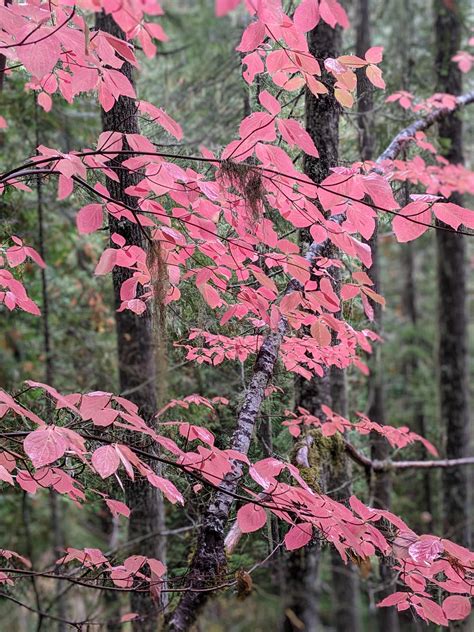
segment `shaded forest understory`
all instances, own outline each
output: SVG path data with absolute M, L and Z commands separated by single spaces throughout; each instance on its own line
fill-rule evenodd
M 416 632 L 420 630 L 473 630 L 470 600 L 474 591 L 472 397 L 474 221 L 473 198 L 474 25 L 472 7 L 466 0 L 173 0 L 70 2 L 66 5 L 6 0 L 0 7 L 0 625 L 12 632 L 124 631 L 281 632 Z

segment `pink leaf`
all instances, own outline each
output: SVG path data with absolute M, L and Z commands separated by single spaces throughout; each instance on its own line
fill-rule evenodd
M 64 176 L 65 175 L 60 174 L 58 180 L 58 192 L 57 199 L 62 200 L 66 199 L 73 191 L 74 187 L 74 183 L 72 178 Z
M 278 128 L 284 140 L 291 146 L 296 146 L 303 150 L 307 154 L 316 157 L 320 156 L 319 155 L 318 151 L 311 137 L 305 129 L 301 125 L 299 122 L 293 119 L 278 119 Z
M 252 503 L 248 503 L 239 509 L 237 513 L 237 520 L 240 528 L 243 533 L 248 533 L 256 531 L 266 524 L 267 516 L 265 510 L 259 506 Z
M 111 499 L 106 499 L 105 501 L 109 509 L 114 516 L 122 515 L 129 518 L 131 512 L 127 505 L 123 502 Z
M 365 55 L 365 59 L 369 62 L 373 64 L 377 64 L 381 62 L 382 62 L 383 57 L 383 53 L 384 47 L 378 46 L 376 47 L 372 47 L 367 51 Z
M 234 9 L 239 5 L 241 0 L 216 0 L 215 6 L 215 10 L 216 16 L 221 17 L 225 15 Z
M 319 6 L 317 0 L 302 0 L 296 9 L 293 18 L 294 24 L 298 31 L 305 33 L 312 30 L 318 23 L 320 18 L 319 11 Z
M 453 203 L 435 203 L 433 206 L 434 213 L 438 219 L 456 230 L 462 225 L 469 228 L 474 228 L 474 211 L 465 208 Z
M 10 485 L 14 485 L 14 480 L 12 476 L 8 470 L 2 465 L 0 463 L 0 480 L 9 483 Z
M 139 110 L 142 112 L 147 114 L 170 134 L 178 140 L 182 140 L 183 134 L 181 126 L 170 116 L 161 109 L 145 101 L 139 101 Z
M 410 556 L 416 563 L 428 566 L 444 552 L 444 547 L 440 539 L 433 536 L 427 536 L 423 536 L 415 542 L 409 546 L 408 551 Z
M 275 116 L 279 114 L 281 110 L 281 107 L 277 99 L 265 90 L 260 93 L 258 98 L 260 103 L 271 115 Z
M 386 85 L 384 80 L 382 77 L 382 73 L 381 69 L 377 66 L 370 64 L 366 69 L 367 77 L 372 84 L 377 87 L 381 89 L 385 89 Z
M 305 546 L 311 540 L 313 528 L 311 523 L 302 523 L 292 527 L 287 533 L 284 538 L 285 546 L 287 550 L 293 550 L 301 548 Z
M 202 295 L 205 300 L 212 309 L 219 307 L 223 304 L 223 302 L 218 292 L 208 283 L 203 283 L 197 286 Z
M 102 225 L 103 216 L 101 204 L 89 204 L 79 210 L 76 217 L 76 221 L 78 232 L 82 234 L 86 234 L 91 233 L 99 229 Z
M 385 607 L 394 606 L 407 600 L 409 593 L 403 592 L 395 592 L 385 598 L 376 605 L 379 607 Z
M 95 450 L 92 456 L 92 465 L 101 477 L 104 479 L 115 473 L 120 464 L 120 459 L 114 446 L 110 445 L 106 445 Z
M 29 493 L 33 494 L 38 490 L 38 485 L 34 479 L 28 471 L 24 470 L 18 470 L 16 480 L 19 486 L 25 491 Z
M 68 447 L 68 442 L 56 426 L 47 426 L 31 433 L 24 439 L 24 450 L 31 460 L 35 468 L 39 468 L 43 466 L 51 463 L 62 457 Z
M 445 615 L 441 606 L 432 600 L 427 598 L 421 597 L 417 597 L 417 601 L 418 601 L 422 609 L 422 613 L 426 616 L 427 619 L 439 625 L 448 626 L 448 621 Z
M 254 50 L 263 42 L 265 35 L 265 27 L 263 23 L 259 20 L 248 25 L 244 31 L 240 42 L 236 50 L 243 52 L 250 52 Z
M 398 215 L 394 219 L 392 223 L 392 227 L 399 242 L 406 242 L 414 240 L 426 232 L 431 223 L 431 212 L 425 202 L 412 202 L 399 211 Z
M 160 477 L 153 472 L 148 472 L 147 477 L 148 481 L 155 487 L 161 490 L 164 496 L 173 504 L 180 503 L 178 504 L 184 505 L 184 499 L 182 495 L 173 483 L 167 479 Z
M 471 605 L 470 601 L 467 597 L 455 595 L 450 595 L 443 601 L 442 608 L 448 620 L 462 620 L 468 617 L 471 611 Z

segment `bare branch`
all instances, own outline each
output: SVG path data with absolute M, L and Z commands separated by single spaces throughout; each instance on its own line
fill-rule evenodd
M 474 456 L 455 459 L 424 460 L 402 461 L 395 461 L 390 459 L 384 460 L 372 460 L 359 452 L 350 442 L 344 441 L 346 451 L 354 462 L 368 470 L 379 472 L 386 471 L 413 469 L 430 469 L 441 468 L 460 467 L 468 465 L 474 465 Z

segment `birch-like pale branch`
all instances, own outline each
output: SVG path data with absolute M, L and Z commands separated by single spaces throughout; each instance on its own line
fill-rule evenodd
M 346 452 L 354 462 L 368 470 L 375 472 L 414 469 L 430 469 L 443 468 L 460 467 L 468 465 L 474 465 L 474 457 L 468 457 L 453 459 L 421 460 L 415 460 L 397 461 L 389 459 L 385 460 L 373 460 L 369 458 L 356 449 L 355 446 L 346 440 L 344 440 L 345 448 Z
M 243 463 L 235 460 L 233 472 L 225 478 L 205 514 L 188 575 L 188 586 L 197 587 L 204 586 L 216 581 L 226 565 L 226 557 L 224 543 L 224 532 L 234 500 L 231 494 L 235 494 L 243 474 Z M 288 323 L 285 317 L 281 316 L 276 330 L 267 334 L 257 355 L 251 380 L 246 390 L 243 404 L 238 416 L 230 447 L 243 455 L 247 455 L 256 421 L 265 395 L 265 391 L 272 376 L 278 359 L 281 344 L 288 330 Z M 374 171 L 378 171 L 380 164 L 387 160 L 394 160 L 408 141 L 414 138 L 415 132 L 424 131 L 443 118 L 466 105 L 474 102 L 474 91 L 457 98 L 455 108 L 449 109 L 445 108 L 436 110 L 401 130 L 377 159 Z M 208 593 L 186 592 L 181 598 L 166 624 L 166 629 L 172 632 L 186 632 L 195 621 L 200 610 L 208 600 Z M 319 243 L 313 241 L 306 254 L 306 259 L 311 267 L 331 241 L 328 239 Z M 301 290 L 301 284 L 293 278 L 286 288 L 285 293 Z

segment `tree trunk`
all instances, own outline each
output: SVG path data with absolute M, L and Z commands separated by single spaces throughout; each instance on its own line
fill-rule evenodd
M 148 425 L 153 425 L 157 406 L 157 383 L 151 310 L 139 316 L 128 310 L 115 312 L 117 335 L 120 391 L 138 406 L 141 415 Z M 145 538 L 149 533 L 162 529 L 164 519 L 162 497 L 147 481 L 138 481 L 126 485 L 126 500 L 131 512 L 129 523 L 129 539 Z M 137 134 L 139 130 L 136 101 L 127 97 L 120 97 L 109 112 L 102 111 L 103 130 Z M 131 623 L 136 632 L 156 631 L 160 604 L 153 602 L 148 593 L 131 593 L 131 609 L 141 616 Z M 125 194 L 125 189 L 139 182 L 139 174 L 121 168 L 122 159 L 116 158 L 109 164 L 119 178 L 118 183 L 108 178 L 107 187 L 112 198 L 130 207 L 135 207 L 135 199 Z M 121 221 L 109 216 L 110 234 L 117 233 L 124 237 L 127 243 L 146 248 L 146 237 L 143 227 L 128 221 Z M 164 542 L 162 538 L 148 538 L 138 543 L 130 553 L 143 555 L 164 560 Z M 115 267 L 113 271 L 115 309 L 121 305 L 120 290 L 122 283 L 132 275 L 128 269 Z M 124 34 L 110 15 L 100 14 L 97 20 L 98 28 L 124 40 Z M 133 83 L 131 64 L 125 62 L 120 71 Z
M 440 415 L 445 428 L 447 458 L 461 458 L 467 455 L 469 443 L 469 417 L 467 359 L 467 344 L 465 246 L 465 236 L 445 230 L 436 230 L 436 237 L 438 261 L 437 266 L 438 288 L 438 315 L 439 333 L 438 366 Z M 435 0 L 436 70 L 439 91 L 459 95 L 462 90 L 462 74 L 456 64 L 451 61 L 461 46 L 462 19 L 459 3 L 455 0 L 448 3 L 442 0 Z M 468 472 L 463 468 L 443 469 L 444 534 L 464 546 L 470 546 L 469 486 Z M 443 156 L 452 164 L 461 164 L 463 160 L 462 131 L 462 120 L 456 111 L 439 122 L 439 133 Z M 452 194 L 451 201 L 457 204 L 463 204 L 460 194 Z
M 408 397 L 407 405 L 412 414 L 413 426 L 421 436 L 426 437 L 427 433 L 427 425 L 423 407 L 423 396 L 418 393 L 420 363 L 416 350 L 419 346 L 418 311 L 416 296 L 415 263 L 415 252 L 412 241 L 402 246 L 401 264 L 403 283 L 401 302 L 401 310 L 410 327 L 410 333 L 407 343 L 410 348 L 415 347 L 414 352 L 410 351 L 404 367 L 406 390 Z M 427 470 L 421 474 L 423 484 L 423 488 L 420 493 L 420 510 L 426 514 L 423 520 L 425 530 L 429 533 L 433 532 L 434 518 L 433 497 L 430 472 Z M 420 446 L 418 450 L 420 460 L 426 459 L 427 453 L 424 447 Z M 410 200 L 408 194 L 409 190 L 407 185 L 404 203 L 408 204 Z
M 320 628 L 319 605 L 319 570 L 321 551 L 319 542 L 313 542 L 308 546 L 289 555 L 286 581 L 287 591 L 284 630 L 288 632 L 303 628 L 309 632 L 315 632 Z M 339 126 L 340 108 L 332 93 L 316 97 L 307 89 L 305 99 L 306 128 L 318 147 L 319 159 L 305 155 L 304 172 L 317 184 L 329 176 L 330 168 L 338 165 Z M 338 452 L 336 442 L 323 438 L 321 433 L 309 432 L 295 443 L 296 462 L 302 467 L 317 468 L 315 483 L 320 491 L 344 486 L 348 479 L 347 460 L 343 454 L 336 465 L 330 461 Z M 323 377 L 308 380 L 297 377 L 295 384 L 295 407 L 301 406 L 316 416 L 322 416 L 321 405 L 331 405 L 333 393 L 339 408 L 346 398 L 344 373 L 335 369 L 326 371 Z M 347 630 L 347 621 L 355 631 L 357 621 L 355 579 L 351 568 L 343 564 L 336 551 L 332 557 L 332 584 L 338 606 L 335 610 L 335 630 Z M 341 43 L 341 32 L 321 22 L 308 35 L 310 50 L 322 66 L 325 58 L 338 56 Z M 310 456 L 307 464 L 299 463 L 298 452 L 303 442 Z M 308 231 L 301 231 L 300 239 L 303 244 L 312 242 Z M 328 451 L 329 461 L 325 464 L 321 463 L 321 454 Z M 323 255 L 331 256 L 332 246 L 328 245 Z M 331 76 L 324 72 L 324 82 L 331 83 Z M 344 599 L 339 598 L 343 593 Z
M 369 160 L 373 159 L 375 137 L 373 127 L 373 87 L 362 69 L 357 72 L 358 119 L 359 135 L 359 149 L 362 160 Z M 380 345 L 375 345 L 368 380 L 368 397 L 367 414 L 370 419 L 381 424 L 385 422 L 384 390 L 382 357 Z M 359 17 L 356 34 L 356 55 L 364 57 L 371 44 L 370 17 L 370 0 L 358 0 Z M 387 472 L 373 473 L 371 484 L 371 496 L 374 506 L 382 508 L 389 508 L 391 495 L 391 474 Z M 367 272 L 373 283 L 373 289 L 379 294 L 381 290 L 378 238 L 378 228 L 376 223 L 375 230 L 369 242 L 372 254 L 372 266 Z M 386 632 L 396 632 L 399 628 L 397 612 L 395 608 L 381 608 L 376 610 L 377 626 Z M 383 460 L 387 458 L 389 453 L 389 445 L 386 439 L 373 432 L 371 438 L 371 459 Z M 380 560 L 380 578 L 384 587 L 378 596 L 382 598 L 393 591 L 394 576 L 385 560 Z M 383 328 L 382 317 L 382 305 L 370 300 L 374 313 L 374 329 L 381 336 Z
M 48 280 L 45 268 L 41 268 L 42 324 L 44 363 L 44 379 L 45 383 L 52 386 L 54 382 L 54 362 L 51 337 L 50 318 L 50 308 Z M 65 546 L 64 529 L 64 510 L 61 506 L 61 500 L 59 494 L 53 489 L 49 489 L 50 503 L 50 518 L 52 542 L 54 553 L 57 559 L 63 554 Z M 42 259 L 46 262 L 46 236 L 44 210 L 43 188 L 41 178 L 37 176 L 36 183 L 38 234 L 38 251 Z M 58 618 L 66 620 L 67 608 L 67 598 L 64 594 L 64 583 L 58 580 L 55 587 L 55 607 Z M 38 118 L 39 107 L 35 101 L 34 117 L 35 127 L 35 139 L 37 148 L 41 143 L 40 132 L 40 124 Z M 49 398 L 46 403 L 46 413 L 47 423 L 53 423 L 53 405 Z M 58 621 L 56 627 L 57 632 L 66 632 L 66 621 Z M 5 57 L 0 55 L 0 81 L 3 79 L 2 67 L 5 68 Z M 0 91 L 3 87 L 0 82 Z
M 336 549 L 331 548 L 331 571 L 333 607 L 333 626 L 336 632 L 345 632 L 349 630 L 356 632 L 360 632 L 359 593 L 358 576 L 355 566 L 351 561 L 345 563 Z M 345 501 L 352 495 L 352 463 L 345 453 L 340 455 L 338 466 L 332 470 L 328 485 L 332 497 L 341 502 Z M 330 380 L 332 410 L 347 418 L 349 413 L 348 406 L 346 372 L 335 367 L 331 367 Z M 335 273 L 340 276 L 340 270 L 336 269 Z

